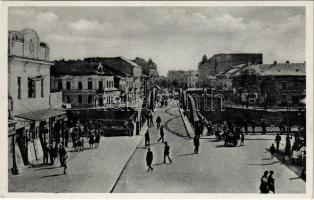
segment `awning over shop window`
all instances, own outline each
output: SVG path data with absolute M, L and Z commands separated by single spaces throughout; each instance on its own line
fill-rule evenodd
M 54 117 L 64 115 L 66 114 L 66 112 L 61 110 L 48 109 L 44 109 L 42 110 L 34 111 L 26 113 L 19 114 L 14 117 L 16 117 L 30 120 L 37 121 L 41 121 Z

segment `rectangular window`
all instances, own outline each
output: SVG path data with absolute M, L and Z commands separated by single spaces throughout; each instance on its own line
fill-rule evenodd
M 88 98 L 88 104 L 91 104 L 92 103 L 92 99 L 93 99 L 92 95 L 89 95 Z
M 36 98 L 36 82 L 34 80 L 30 79 L 28 79 L 28 97 L 31 98 Z
M 101 81 L 99 81 L 99 90 L 103 90 L 103 82 Z
M 80 95 L 78 95 L 78 103 L 81 104 L 82 102 L 82 96 Z
M 287 82 L 283 81 L 282 84 L 282 89 L 285 90 L 287 89 Z
M 44 97 L 44 79 L 41 79 L 41 97 Z
M 18 99 L 21 99 L 21 77 L 18 77 L 18 81 L 17 79 L 18 85 Z
M 66 89 L 69 90 L 71 89 L 71 85 L 70 81 L 67 81 L 66 84 Z
M 58 80 L 58 89 L 61 90 L 63 89 L 62 80 Z
M 92 89 L 93 88 L 92 83 L 92 81 L 88 81 L 88 89 Z
M 78 89 L 82 89 L 82 82 L 80 80 L 78 83 Z

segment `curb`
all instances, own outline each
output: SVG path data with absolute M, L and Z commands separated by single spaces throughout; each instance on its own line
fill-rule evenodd
M 110 190 L 109 193 L 113 193 L 114 190 L 117 184 L 120 179 L 120 178 L 129 162 L 135 151 L 141 142 L 143 138 L 143 136 L 142 135 L 138 135 L 138 137 L 142 137 L 138 140 L 140 141 L 135 145 L 134 146 L 133 150 L 130 152 L 132 152 L 129 156 L 123 167 L 120 172 L 118 176 L 114 182 L 113 185 Z M 144 127 L 143 127 L 144 129 L 146 128 Z M 146 127 L 147 129 L 147 126 Z
M 179 112 L 185 127 L 188 137 L 192 138 L 188 130 L 186 123 L 184 119 L 184 117 L 180 108 L 178 108 Z

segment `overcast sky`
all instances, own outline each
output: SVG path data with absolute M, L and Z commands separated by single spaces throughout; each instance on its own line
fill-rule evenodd
M 35 7 L 10 7 L 9 12 L 9 30 L 20 30 L 27 27 L 35 30 L 42 41 L 47 42 L 50 46 L 50 59 L 74 59 L 92 56 L 101 56 L 105 57 L 122 56 L 132 59 L 138 56 L 146 59 L 151 58 L 155 61 L 162 76 L 170 69 L 196 69 L 199 61 L 205 53 L 209 58 L 216 53 L 244 52 L 249 53 L 263 53 L 265 63 L 270 63 L 274 61 L 283 62 L 287 60 L 291 62 L 305 62 L 305 8 L 301 7 Z

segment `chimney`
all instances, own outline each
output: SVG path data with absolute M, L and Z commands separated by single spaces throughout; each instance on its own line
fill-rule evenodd
M 289 61 L 286 61 L 287 64 L 289 64 Z
M 274 61 L 274 65 L 278 64 L 277 63 L 277 61 Z

